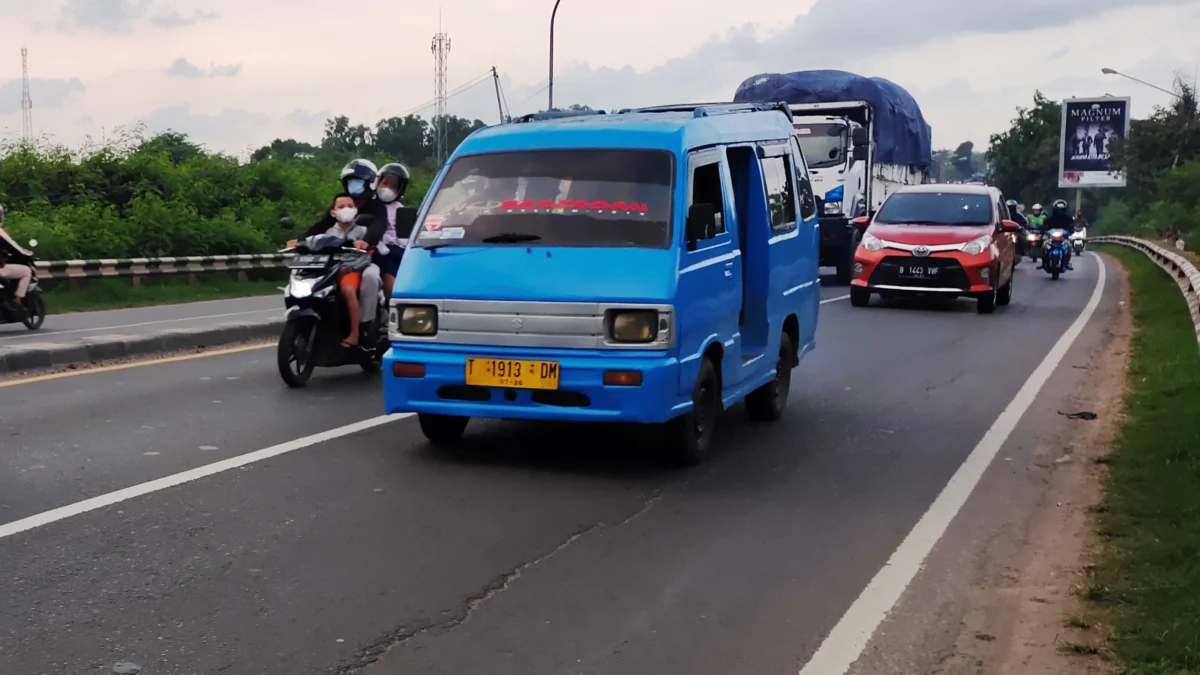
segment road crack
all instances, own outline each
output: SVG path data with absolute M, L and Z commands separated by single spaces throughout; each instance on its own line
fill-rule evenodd
M 598 521 L 579 529 L 547 552 L 521 563 L 509 571 L 495 578 L 476 592 L 465 598 L 457 612 L 443 619 L 426 621 L 400 627 L 361 651 L 352 662 L 333 671 L 337 675 L 358 675 L 367 667 L 383 660 L 390 651 L 405 644 L 414 638 L 431 633 L 444 633 L 452 631 L 478 614 L 487 604 L 506 591 L 519 580 L 525 571 L 549 560 L 582 538 L 598 530 L 619 528 L 630 523 L 646 513 L 662 498 L 663 494 L 655 494 L 644 502 L 636 512 L 620 521 L 610 525 L 604 521 Z

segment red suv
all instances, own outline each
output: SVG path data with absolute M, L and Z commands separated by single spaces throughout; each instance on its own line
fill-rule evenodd
M 1016 255 L 1013 233 L 1020 232 L 1019 224 L 1009 220 L 1003 197 L 997 188 L 982 185 L 950 184 L 904 186 L 886 199 L 872 220 L 865 217 L 855 219 L 853 223 L 864 231 L 852 268 L 851 304 L 857 307 L 867 306 L 874 292 L 884 296 L 917 295 L 967 296 L 976 298 L 979 313 L 992 313 L 997 305 L 1007 305 L 1011 301 Z

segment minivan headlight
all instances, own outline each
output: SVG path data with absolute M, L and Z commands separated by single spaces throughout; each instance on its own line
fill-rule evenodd
M 966 243 L 962 248 L 963 252 L 969 255 L 977 255 L 982 253 L 990 247 L 992 242 L 990 236 L 983 236 Z
M 658 335 L 659 329 L 659 313 L 654 310 L 618 310 L 611 313 L 610 330 L 612 342 L 629 343 L 647 343 L 654 342 Z
M 876 252 L 884 248 L 884 242 L 873 235 L 868 233 L 862 237 L 861 244 L 868 252 Z
M 417 336 L 431 336 L 436 334 L 438 329 L 438 313 L 436 307 L 425 305 L 394 306 L 389 313 L 389 323 L 392 324 L 394 319 L 394 328 L 399 334 Z

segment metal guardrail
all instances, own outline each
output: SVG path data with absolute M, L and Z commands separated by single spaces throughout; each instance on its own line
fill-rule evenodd
M 1140 250 L 1175 279 L 1186 300 L 1196 330 L 1197 342 L 1200 347 L 1200 271 L 1188 259 L 1177 253 L 1166 249 L 1151 242 L 1139 238 L 1123 236 L 1098 236 L 1089 238 L 1088 243 L 1112 243 Z
M 284 268 L 291 254 L 262 254 L 116 259 L 73 260 L 59 261 L 39 261 L 35 263 L 40 278 L 47 279 L 77 279 L 156 276 L 162 275 L 185 274 Z

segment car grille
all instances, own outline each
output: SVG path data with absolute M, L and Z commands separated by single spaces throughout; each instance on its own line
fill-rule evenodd
M 966 291 L 969 287 L 969 281 L 962 267 L 956 260 L 951 258 L 900 256 L 887 256 L 877 265 L 869 281 L 869 285 L 887 285 L 917 288 L 956 288 Z M 899 267 L 903 264 L 918 264 L 941 267 L 937 279 L 915 279 L 899 278 Z

